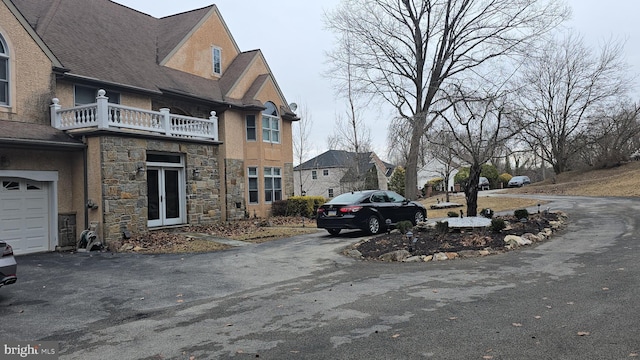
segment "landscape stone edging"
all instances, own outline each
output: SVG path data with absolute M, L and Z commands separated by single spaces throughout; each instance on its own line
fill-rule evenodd
M 559 211 L 553 212 L 558 215 L 558 221 L 549 221 L 550 227 L 545 228 L 536 234 L 526 233 L 520 236 L 516 235 L 506 235 L 504 240 L 507 244 L 503 250 L 496 250 L 492 248 L 487 248 L 479 250 L 464 250 L 457 252 L 439 252 L 432 255 L 428 255 L 412 256 L 410 252 L 406 250 L 398 250 L 383 254 L 378 257 L 378 260 L 385 262 L 419 262 L 442 261 L 448 260 L 481 257 L 513 250 L 521 247 L 544 241 L 549 239 L 553 233 L 563 228 L 568 217 L 565 212 Z M 356 249 L 361 244 L 371 239 L 370 237 L 347 247 L 342 253 L 346 256 L 358 259 L 364 260 L 362 253 Z

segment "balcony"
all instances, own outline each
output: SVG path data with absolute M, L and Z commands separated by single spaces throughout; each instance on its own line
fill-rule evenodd
M 109 103 L 104 90 L 99 90 L 95 103 L 64 109 L 59 104 L 59 99 L 53 98 L 51 107 L 51 126 L 62 131 L 79 129 L 122 130 L 129 130 L 138 133 L 147 133 L 176 138 L 182 138 L 218 141 L 218 118 L 213 110 L 209 119 L 204 119 L 172 114 L 169 109 L 164 108 L 159 111 L 147 110 Z

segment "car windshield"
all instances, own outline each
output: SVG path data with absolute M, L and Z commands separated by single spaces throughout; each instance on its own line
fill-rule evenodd
M 337 196 L 326 203 L 331 204 L 350 204 L 359 202 L 362 197 L 363 197 L 363 193 L 355 192 L 356 193 L 349 192 L 348 193 L 344 193 Z

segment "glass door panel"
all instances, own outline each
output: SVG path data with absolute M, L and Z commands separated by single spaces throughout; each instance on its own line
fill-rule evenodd
M 185 222 L 183 215 L 185 206 L 184 197 L 184 187 L 182 184 L 182 178 L 183 169 L 167 168 L 153 168 L 147 167 L 148 210 L 148 226 L 152 227 L 181 224 Z
M 148 205 L 148 216 L 149 226 L 161 226 L 162 224 L 161 216 L 160 212 L 161 208 L 160 177 L 160 170 L 156 169 L 147 168 L 147 183 Z
M 181 210 L 180 181 L 180 170 L 176 169 L 163 169 L 165 197 L 166 198 L 165 205 L 165 224 L 178 224 L 182 223 L 181 214 Z

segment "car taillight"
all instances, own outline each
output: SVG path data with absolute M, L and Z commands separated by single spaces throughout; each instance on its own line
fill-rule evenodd
M 353 213 L 357 212 L 362 209 L 362 206 L 345 206 L 347 207 L 343 207 L 338 210 L 342 213 Z
M 324 209 L 320 207 L 320 208 L 317 209 L 317 214 L 321 214 L 324 213 Z
M 12 245 L 6 244 L 6 246 L 2 254 L 3 258 L 5 256 L 9 256 L 13 255 L 13 250 L 11 246 Z

